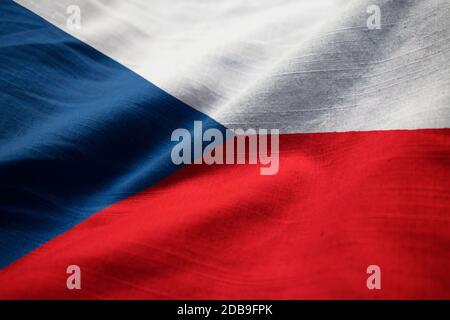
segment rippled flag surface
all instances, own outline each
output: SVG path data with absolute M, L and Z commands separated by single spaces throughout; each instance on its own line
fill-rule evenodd
M 0 1 L 0 299 L 362 299 L 450 299 L 450 152 L 449 29 L 450 6 L 443 0 L 411 1 L 213 1 L 123 1 L 65 0 L 55 1 Z M 171 134 L 177 127 L 193 131 L 193 121 L 202 121 L 205 128 L 280 129 L 280 169 L 276 175 L 262 176 L 256 165 L 173 165 Z M 68 290 L 66 268 L 77 264 L 82 270 L 82 290 Z M 381 266 L 382 290 L 367 290 L 368 265 Z M 368 6 L 380 7 L 381 29 L 368 29 Z M 80 28 L 70 27 L 71 5 L 80 9 Z

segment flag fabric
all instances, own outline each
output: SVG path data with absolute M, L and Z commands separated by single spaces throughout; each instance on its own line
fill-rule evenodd
M 153 0 L 103 1 L 99 0 L 0 0 L 0 299 L 450 299 L 450 6 L 447 0 L 357 0 L 274 0 L 249 1 Z M 262 175 L 255 164 L 175 164 L 172 160 L 172 132 L 183 127 L 195 136 L 195 121 L 201 121 L 204 129 L 279 129 L 279 170 L 274 175 Z M 67 268 L 73 264 L 81 269 L 81 289 L 69 290 Z M 368 289 L 368 266 L 380 266 L 381 288 Z

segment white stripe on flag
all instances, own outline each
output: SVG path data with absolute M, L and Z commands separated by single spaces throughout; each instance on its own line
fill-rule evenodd
M 279 0 L 253 1 L 231 0 L 220 1 L 182 0 L 121 0 L 109 1 L 87 0 L 57 0 L 45 1 L 19 0 L 18 2 L 51 22 L 126 66 L 171 94 L 229 127 L 276 128 L 284 132 L 315 132 L 394 129 L 440 128 L 450 126 L 450 96 L 448 79 L 450 55 L 448 38 L 450 32 L 449 7 L 446 0 L 414 1 L 360 0 L 355 1 L 335 0 Z M 67 15 L 66 10 L 69 5 L 79 5 L 82 15 L 82 29 L 71 31 L 66 28 Z M 368 17 L 367 6 L 377 4 L 381 7 L 382 30 L 368 30 L 366 23 Z

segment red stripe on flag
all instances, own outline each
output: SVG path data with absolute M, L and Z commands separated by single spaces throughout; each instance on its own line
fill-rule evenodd
M 273 176 L 260 176 L 258 165 L 190 165 L 152 188 L 109 207 L 0 272 L 0 298 L 106 299 L 278 299 L 347 298 L 351 299 L 450 298 L 450 129 L 434 130 L 361 132 L 281 135 L 280 140 L 280 172 Z M 366 267 L 373 264 L 381 266 L 382 290 L 368 290 L 366 286 Z M 66 289 L 66 267 L 73 264 L 81 266 L 82 290 Z

